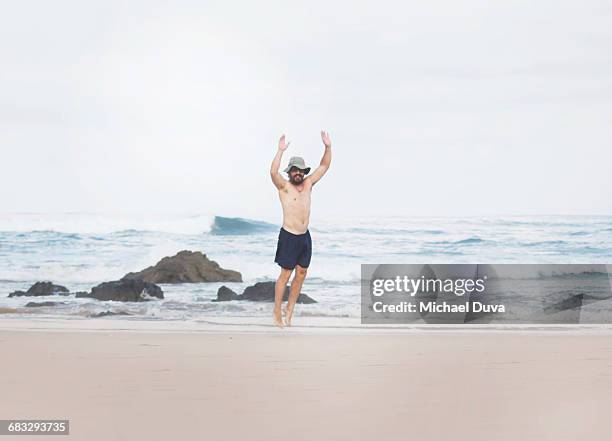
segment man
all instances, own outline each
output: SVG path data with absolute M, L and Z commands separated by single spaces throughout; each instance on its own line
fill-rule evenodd
M 302 287 L 311 259 L 311 238 L 308 229 L 312 187 L 327 171 L 331 162 L 331 141 L 327 132 L 321 131 L 321 137 L 325 147 L 325 152 L 318 166 L 311 175 L 306 177 L 310 171 L 301 157 L 291 157 L 288 167 L 283 171 L 288 173 L 288 181 L 281 176 L 279 169 L 283 153 L 288 147 L 290 143 L 285 143 L 285 134 L 280 138 L 277 152 L 272 163 L 270 171 L 272 181 L 278 190 L 283 212 L 283 225 L 279 232 L 275 261 L 282 269 L 276 282 L 275 289 L 274 323 L 281 328 L 285 325 L 290 326 L 294 307 Z M 291 284 L 290 293 L 285 310 L 285 323 L 283 324 L 281 309 L 281 305 L 286 286 L 294 269 L 295 274 Z

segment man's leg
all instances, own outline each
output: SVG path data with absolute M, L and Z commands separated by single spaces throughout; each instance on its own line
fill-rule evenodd
M 285 322 L 287 326 L 291 326 L 291 321 L 295 304 L 297 300 L 307 273 L 307 269 L 297 265 L 295 269 L 295 274 L 291 285 L 290 292 L 285 312 Z
M 282 299 L 288 282 L 290 277 L 293 270 L 284 268 L 281 267 L 281 271 L 275 285 L 275 296 L 274 317 L 274 321 L 277 326 L 283 327 L 281 308 Z

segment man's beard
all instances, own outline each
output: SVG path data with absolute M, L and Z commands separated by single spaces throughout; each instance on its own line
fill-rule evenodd
M 295 175 L 291 177 L 290 178 L 290 182 L 295 185 L 299 185 L 299 184 L 303 183 L 303 176 L 299 175 Z

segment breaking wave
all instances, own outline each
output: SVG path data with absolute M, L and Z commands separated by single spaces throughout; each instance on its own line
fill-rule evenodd
M 258 233 L 275 231 L 280 227 L 266 222 L 236 217 L 235 218 L 229 217 L 215 216 L 211 228 L 210 233 L 216 235 L 244 235 Z

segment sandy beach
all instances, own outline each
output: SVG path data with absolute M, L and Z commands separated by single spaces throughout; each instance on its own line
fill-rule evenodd
M 70 419 L 70 440 L 119 440 L 216 439 L 285 440 L 448 439 L 493 440 L 535 439 L 542 440 L 607 440 L 611 436 L 608 421 L 612 401 L 612 340 L 610 332 L 537 331 L 349 332 L 302 332 L 298 329 L 259 332 L 209 331 L 202 332 L 121 330 L 10 329 L 4 321 L 0 333 L 2 363 L 0 414 L 2 419 Z M 20 440 L 41 438 L 20 435 Z

